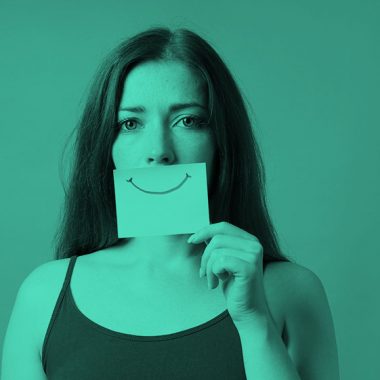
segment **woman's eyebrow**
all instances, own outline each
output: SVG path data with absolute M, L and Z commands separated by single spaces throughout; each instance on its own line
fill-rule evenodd
M 207 108 L 200 104 L 196 102 L 190 102 L 188 103 L 180 103 L 172 104 L 169 108 L 169 112 L 175 112 L 183 109 L 196 107 L 201 108 L 207 112 Z M 143 113 L 146 111 L 145 107 L 141 106 L 126 106 L 121 108 L 120 107 L 119 111 L 128 111 L 138 113 Z

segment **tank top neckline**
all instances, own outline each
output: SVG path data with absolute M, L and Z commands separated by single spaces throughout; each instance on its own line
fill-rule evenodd
M 101 332 L 118 338 L 137 341 L 157 341 L 174 339 L 179 338 L 199 332 L 214 325 L 229 316 L 228 309 L 226 309 L 216 316 L 209 320 L 196 326 L 180 331 L 172 333 L 159 335 L 146 335 L 146 336 L 120 332 L 115 330 L 110 329 L 97 323 L 85 315 L 79 308 L 74 298 L 71 287 L 71 276 L 75 262 L 78 256 L 72 256 L 70 262 L 72 266 L 70 273 L 69 282 L 67 288 L 67 292 L 68 298 L 77 314 L 85 321 L 94 328 Z

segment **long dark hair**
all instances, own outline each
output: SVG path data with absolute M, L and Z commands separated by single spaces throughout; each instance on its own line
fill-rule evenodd
M 256 236 L 264 248 L 264 261 L 292 261 L 280 251 L 276 234 L 267 209 L 265 195 L 265 173 L 260 151 L 253 133 L 253 129 L 241 93 L 228 68 L 213 48 L 197 34 L 183 27 L 172 31 L 165 27 L 152 27 L 122 42 L 108 54 L 104 62 L 100 65 L 89 90 L 89 94 L 81 117 L 78 124 L 68 190 L 64 186 L 65 200 L 60 222 L 54 238 L 55 246 L 55 259 L 67 258 L 76 255 L 83 255 L 115 245 L 121 240 L 117 235 L 116 212 L 113 173 L 112 146 L 118 134 L 117 121 L 117 113 L 126 76 L 131 69 L 143 61 L 172 60 L 179 61 L 198 71 L 203 77 L 208 88 L 210 123 L 216 137 L 217 148 L 216 173 L 210 203 L 210 223 L 225 221 L 235 225 Z

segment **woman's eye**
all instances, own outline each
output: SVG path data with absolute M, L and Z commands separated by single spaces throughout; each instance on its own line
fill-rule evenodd
M 203 125 L 207 124 L 204 119 L 201 118 L 196 116 L 186 116 L 182 118 L 175 124 L 182 122 L 185 127 L 185 129 L 189 129 L 197 125 L 199 129 Z M 127 131 L 132 131 L 136 129 L 137 128 L 136 124 L 138 120 L 132 119 L 124 119 L 118 123 L 120 127 L 121 130 L 128 133 Z
M 132 119 L 126 119 L 119 122 L 119 124 L 121 128 L 122 129 L 123 129 L 123 125 L 125 125 L 125 128 L 128 130 L 132 130 L 136 129 L 136 126 L 131 128 L 129 128 L 131 123 L 136 123 L 136 120 Z
M 200 118 L 195 116 L 187 116 L 179 120 L 184 122 L 184 123 L 187 127 L 191 127 L 195 124 L 199 126 L 206 124 L 203 119 Z M 190 125 L 188 125 L 189 121 L 190 119 Z

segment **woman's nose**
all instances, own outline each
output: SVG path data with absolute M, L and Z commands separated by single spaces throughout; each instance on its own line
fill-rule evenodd
M 174 154 L 172 140 L 170 134 L 170 130 L 160 127 L 149 131 L 149 142 L 148 149 L 147 162 L 150 164 L 154 162 L 158 163 L 169 164 L 173 162 L 174 158 Z

